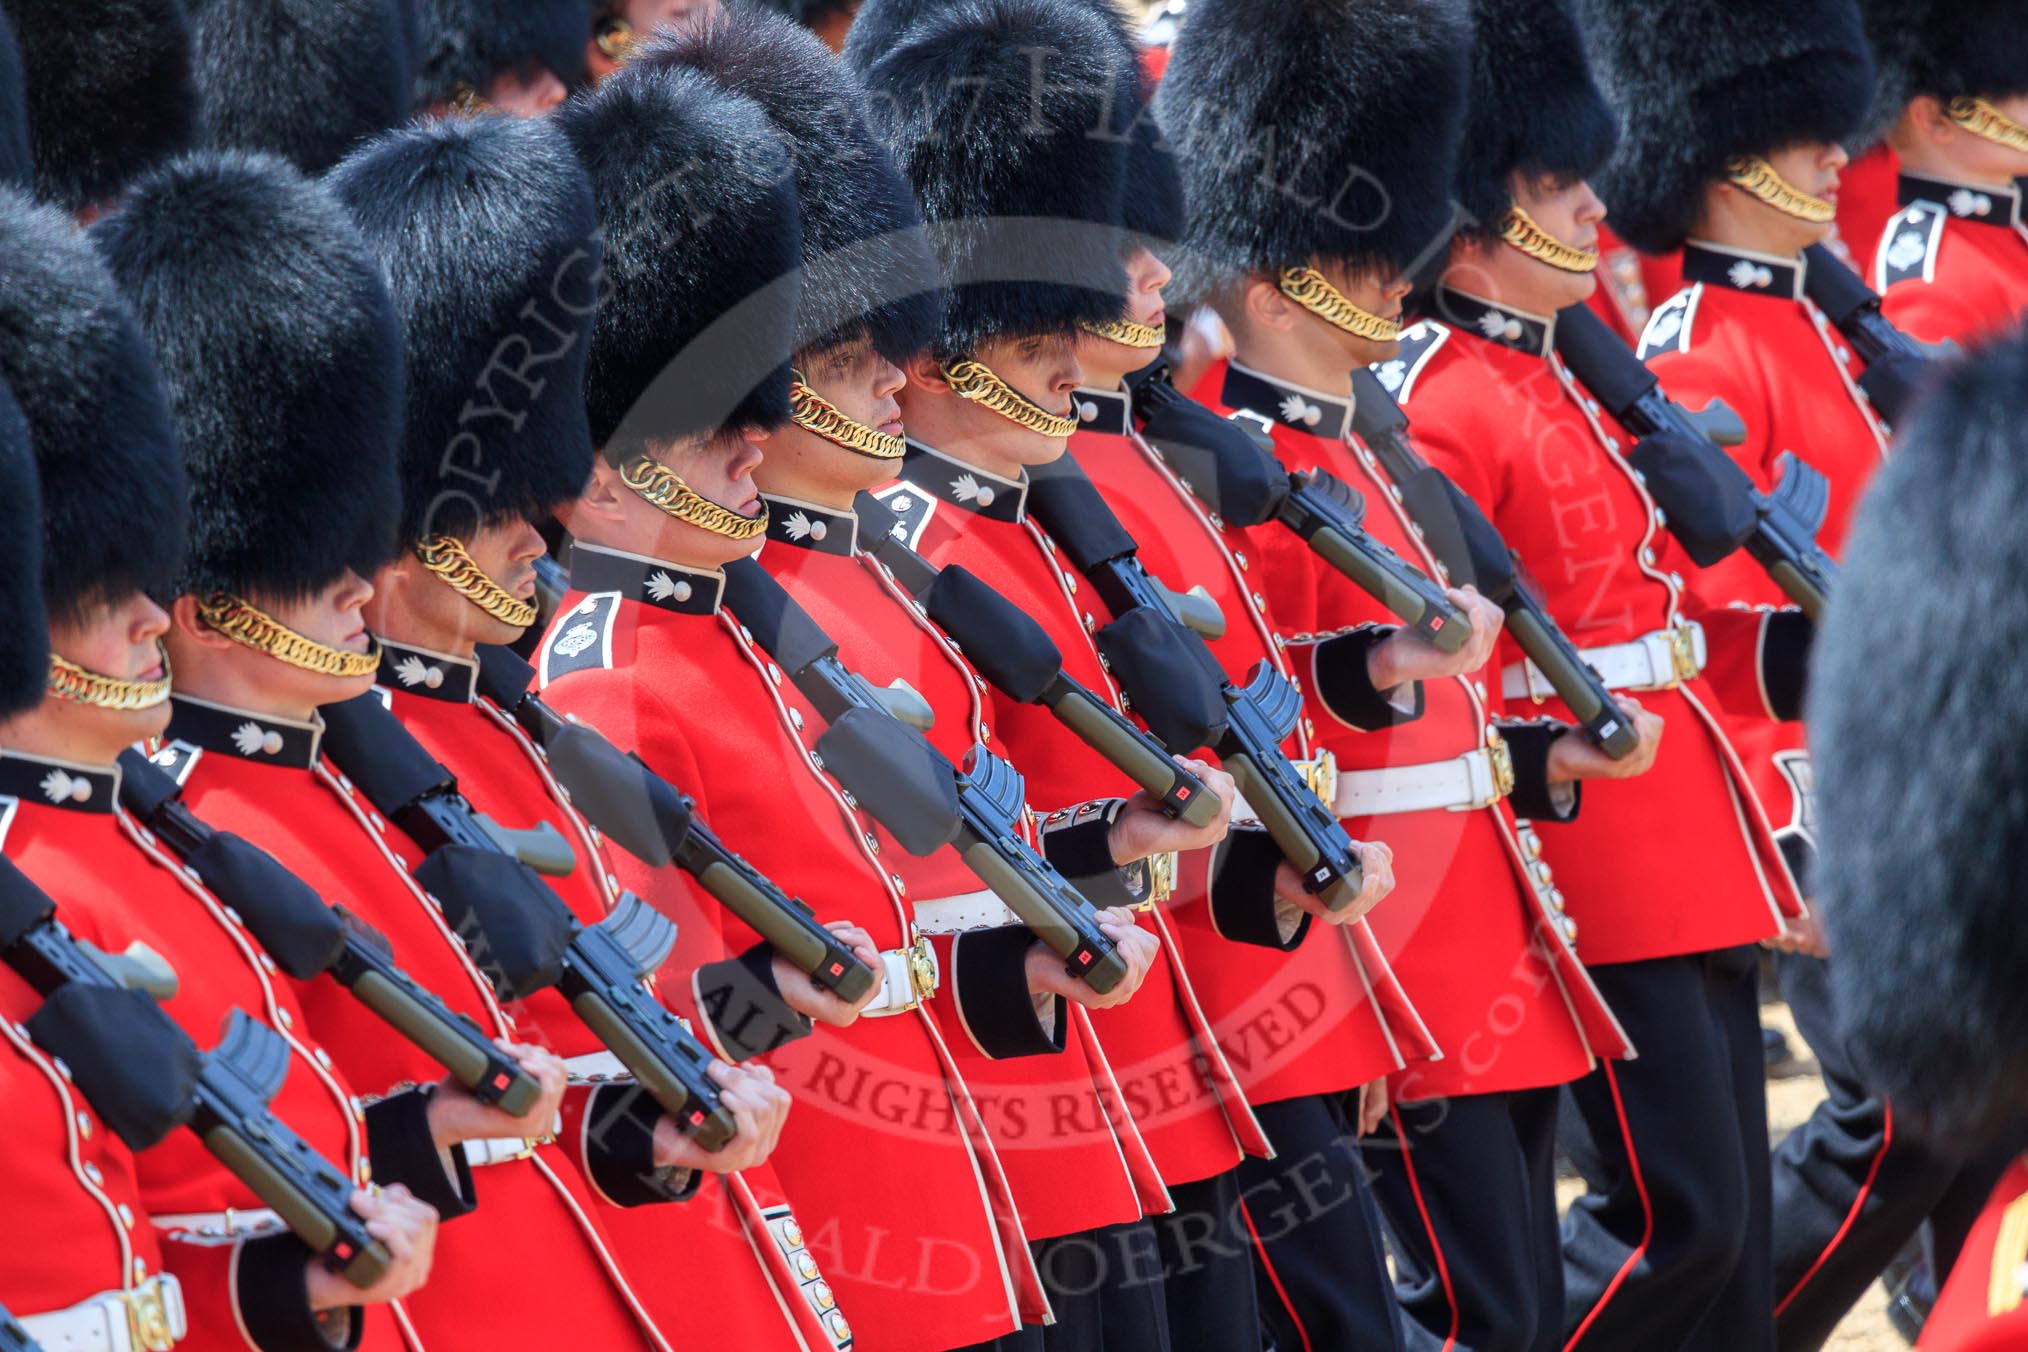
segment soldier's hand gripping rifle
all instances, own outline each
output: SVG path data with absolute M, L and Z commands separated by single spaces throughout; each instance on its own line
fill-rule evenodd
M 1857 382 L 1887 422 L 1897 426 L 1930 381 L 1939 362 L 1959 354 L 1957 345 L 1948 339 L 1938 344 L 1921 343 L 1904 333 L 1882 314 L 1882 297 L 1821 243 L 1804 248 L 1804 290 L 1809 299 L 1821 310 L 1867 366 Z
M 623 753 L 595 729 L 559 716 L 532 691 L 533 667 L 507 648 L 482 644 L 478 649 L 478 689 L 507 712 L 548 757 L 549 771 L 571 795 L 571 806 L 615 843 L 650 866 L 678 866 L 820 987 L 853 1004 L 876 982 L 876 974 L 830 930 L 818 922 L 808 903 L 788 896 L 771 880 L 726 846 L 695 812 L 694 802 L 633 753 Z
M 1198 499 L 1228 526 L 1249 527 L 1273 522 L 1303 538 L 1311 550 L 1385 606 L 1409 630 L 1441 652 L 1457 653 L 1470 637 L 1470 622 L 1442 587 L 1364 529 L 1365 500 L 1357 490 L 1321 469 L 1291 473 L 1277 461 L 1268 435 L 1241 421 L 1221 418 L 1175 389 L 1166 364 L 1159 362 L 1130 379 L 1133 413 L 1142 433 Z
M 1579 303 L 1557 313 L 1554 331 L 1555 349 L 1572 374 L 1638 441 L 1625 458 L 1644 477 L 1648 493 L 1667 514 L 1671 532 L 1700 567 L 1712 565 L 1743 545 L 1789 598 L 1814 620 L 1820 620 L 1839 569 L 1814 539 L 1828 507 L 1829 486 L 1823 475 L 1788 451 L 1779 458 L 1775 491 L 1764 495 L 1719 446 L 1738 443 L 1744 434 L 1736 415 L 1720 403 L 1695 416 L 1674 403 L 1661 388 L 1657 377 L 1589 307 Z
M 1354 431 L 1384 465 L 1402 494 L 1402 504 L 1424 532 L 1424 540 L 1457 581 L 1469 581 L 1505 612 L 1505 627 L 1595 744 L 1613 759 L 1622 759 L 1638 747 L 1639 735 L 1601 680 L 1541 604 L 1520 563 L 1474 501 L 1420 455 L 1408 437 L 1409 419 L 1370 367 L 1353 371 Z
M 1220 803 L 1197 776 L 1178 764 L 1155 740 L 1063 669 L 1062 654 L 1037 621 L 959 564 L 938 569 L 893 534 L 899 518 L 879 500 L 862 491 L 855 501 L 862 542 L 920 603 L 931 622 L 957 642 L 982 677 L 1010 698 L 1042 707 L 1157 800 L 1166 814 L 1201 829 L 1216 818 Z
M 1117 986 L 1128 970 L 1113 941 L 1098 925 L 1090 902 L 1020 836 L 1026 788 L 1020 772 L 978 743 L 960 771 L 919 733 L 928 709 L 913 692 L 881 691 L 843 665 L 834 642 L 773 577 L 751 559 L 729 565 L 725 570 L 725 603 L 830 725 L 816 746 L 825 766 L 911 854 L 924 857 L 949 844 L 1021 922 L 1066 963 L 1066 970 L 1103 994 Z M 907 701 L 920 705 L 906 720 L 892 708 Z
M 1301 715 L 1301 698 L 1293 686 L 1267 663 L 1259 663 L 1243 690 L 1229 682 L 1199 637 L 1179 626 L 1164 599 L 1171 594 L 1147 574 L 1137 556 L 1138 546 L 1079 467 L 1066 454 L 1048 466 L 1030 469 L 1028 509 L 1095 587 L 1116 618 L 1094 635 L 1113 675 L 1158 740 L 1179 753 L 1209 745 L 1216 753 L 1305 887 L 1335 912 L 1355 902 L 1363 886 L 1363 870 L 1351 840 L 1332 812 L 1280 749 Z
M 27 1331 L 4 1307 L 0 1305 L 0 1352 L 43 1352 L 41 1346 L 29 1335 Z
M 735 1123 L 707 1069 L 713 1056 L 686 1027 L 642 986 L 674 949 L 674 924 L 630 892 L 598 925 L 581 926 L 561 899 L 499 838 L 530 835 L 504 832 L 484 820 L 464 798 L 451 771 L 433 759 L 372 692 L 323 709 L 325 752 L 381 814 L 411 836 L 429 855 L 415 871 L 416 880 L 441 902 L 445 916 L 504 999 L 519 999 L 555 985 L 576 1014 L 685 1132 L 709 1152 L 721 1149 L 734 1135 Z
M 268 1108 L 289 1070 L 290 1047 L 281 1035 L 235 1009 L 216 1049 L 204 1055 L 146 992 L 165 998 L 175 990 L 175 972 L 145 948 L 111 956 L 72 936 L 56 917 L 56 904 L 11 863 L 0 858 L 0 958 L 46 999 L 28 1023 L 30 1035 L 71 1068 L 73 1080 L 102 1117 L 133 1149 L 146 1149 L 177 1125 L 197 1133 L 207 1149 L 285 1222 L 290 1230 L 356 1287 L 368 1288 L 385 1273 L 393 1258 L 349 1205 L 354 1188 L 346 1171 L 325 1160 Z M 136 1046 L 150 1049 L 149 1063 L 133 1074 Z
M 301 880 L 264 851 L 233 834 L 217 831 L 197 818 L 180 800 L 180 785 L 135 748 L 121 754 L 121 804 L 172 851 L 222 903 L 232 907 L 284 974 L 305 982 L 326 974 L 446 1070 L 478 1100 L 520 1117 L 539 1097 L 542 1087 L 468 1019 L 456 1013 L 396 965 L 388 940 L 342 906 L 328 906 Z

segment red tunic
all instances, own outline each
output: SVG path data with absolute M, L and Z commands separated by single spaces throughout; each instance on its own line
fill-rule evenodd
M 1164 940 L 1164 951 L 1134 1000 L 1093 1014 L 1093 1020 L 1117 1070 L 1127 1108 L 1152 1151 L 1164 1182 L 1175 1185 L 1201 1180 L 1236 1167 L 1243 1151 L 1265 1155 L 1268 1146 L 1184 967 L 1183 954 L 1163 907 L 1147 916 Z M 902 481 L 878 495 L 900 514 L 911 546 L 938 566 L 960 563 L 1039 622 L 1062 653 L 1068 674 L 1117 704 L 1118 695 L 1089 637 L 1110 615 L 1025 511 L 1026 483 L 1003 480 L 912 442 Z M 1128 796 L 1137 790 L 1130 779 L 1037 706 L 1017 704 L 994 693 L 992 725 L 1005 753 L 1027 773 L 1030 800 L 1046 805 L 1076 803 L 1098 795 Z M 1185 860 L 1171 904 L 1188 904 L 1205 871 Z
M 7 840 L 9 857 L 59 905 L 59 917 L 75 936 L 113 953 L 140 942 L 163 957 L 178 974 L 178 992 L 162 1006 L 203 1050 L 215 1046 L 233 1009 L 242 1009 L 289 1040 L 291 1069 L 272 1104 L 273 1112 L 326 1160 L 351 1172 L 357 1184 L 368 1181 L 362 1118 L 354 1109 L 350 1089 L 312 1032 L 304 1007 L 240 923 L 116 805 L 117 770 L 50 764 L 51 770 L 90 784 L 84 799 L 21 798 Z M 195 1133 L 179 1129 L 133 1161 L 143 1213 L 156 1218 L 165 1257 L 181 1278 L 183 1253 L 197 1264 L 193 1295 L 223 1283 L 248 1232 L 204 1234 L 200 1225 L 167 1227 L 160 1218 L 265 1210 L 266 1203 L 208 1153 Z M 192 1318 L 188 1348 L 244 1348 L 227 1291 L 210 1319 Z M 405 1345 L 397 1308 L 364 1312 L 364 1348 L 392 1349 Z M 135 1249 L 126 1262 L 145 1261 L 153 1242 L 128 1234 L 120 1242 Z M 55 1308 L 117 1284 L 101 1280 Z
M 1193 982 L 1250 1102 L 1261 1103 L 1350 1089 L 1399 1069 L 1430 1038 L 1419 1013 L 1408 1003 L 1364 920 L 1346 930 L 1316 924 L 1290 954 L 1231 942 L 1216 934 L 1201 893 L 1172 908 L 1171 925 L 1193 966 Z M 1203 587 L 1226 617 L 1226 633 L 1208 644 L 1228 679 L 1242 686 L 1262 661 L 1293 678 L 1286 640 L 1250 588 L 1259 587 L 1258 566 L 1239 537 L 1221 531 L 1129 428 L 1130 412 L 1125 393 L 1082 390 L 1076 396 L 1088 427 L 1071 438 L 1071 453 L 1140 546 L 1140 557 L 1152 574 L 1180 587 Z M 1297 760 L 1314 754 L 1310 719 L 1300 721 L 1282 749 Z M 1262 992 L 1276 992 L 1276 998 L 1263 1004 Z
M 877 834 L 812 760 L 822 721 L 717 603 L 720 576 L 578 544 L 572 585 L 545 640 L 540 661 L 546 701 L 598 728 L 683 789 L 727 844 L 825 919 L 851 918 L 885 951 L 906 945 L 911 925 Z M 773 1162 L 802 1215 L 812 1244 L 865 1346 L 927 1352 L 991 1339 L 1015 1327 L 1018 1282 L 1028 1289 L 1027 1255 L 998 1164 L 966 1085 L 928 1012 L 920 1009 L 793 1041 L 766 1058 L 797 1100 Z M 758 936 L 678 878 L 615 859 L 621 882 L 675 917 L 687 937 L 675 959 L 687 966 L 751 948 Z M 580 591 L 593 567 L 627 576 L 626 590 Z
M 1580 648 L 1627 642 L 1683 619 L 1681 586 L 1661 565 L 1655 505 L 1619 453 L 1627 434 L 1579 393 L 1561 363 L 1543 350 L 1503 345 L 1473 332 L 1430 323 L 1410 332 L 1393 384 L 1424 456 L 1478 503 L 1503 537 L 1534 570 L 1551 614 Z M 1705 677 L 1637 696 L 1668 725 L 1655 764 L 1641 778 L 1592 784 L 1576 822 L 1538 825 L 1589 966 L 1692 953 L 1771 938 L 1801 905 L 1752 786 L 1719 721 L 1715 691 Z M 1499 646 L 1501 668 L 1522 658 L 1510 636 Z M 1546 694 L 1543 713 L 1569 719 L 1562 702 Z
M 2028 226 L 2023 219 L 2022 189 L 2015 183 L 2003 188 L 1969 185 L 1903 173 L 1898 188 L 1900 207 L 1881 227 L 1870 273 L 1872 286 L 1883 294 L 1882 314 L 1915 339 L 1931 342 L 1953 339 L 1966 347 L 2015 330 L 2028 307 Z
M 1949 1278 L 1925 1324 L 1918 1346 L 1924 1352 L 2012 1352 L 2028 1343 L 2028 1257 L 2028 1160 L 2017 1159 L 1999 1181 L 1966 1241 Z
M 1587 304 L 1613 327 L 1630 346 L 1636 341 L 1654 307 L 1681 288 L 1682 276 L 1680 252 L 1660 255 L 1643 254 L 1618 238 L 1606 224 L 1599 228 L 1597 285 Z
M 166 747 L 185 786 L 183 800 L 200 818 L 266 849 L 331 904 L 342 904 L 390 939 L 397 962 L 416 980 L 493 1036 L 515 1036 L 515 1030 L 433 901 L 408 878 L 400 853 L 415 846 L 374 812 L 320 753 L 321 724 L 308 725 L 179 697 Z M 577 1339 L 605 1348 L 663 1348 L 667 1346 L 640 1308 L 598 1225 L 590 1192 L 563 1147 L 551 1140 L 529 1156 L 474 1170 L 477 1210 L 440 1229 L 431 1282 L 407 1302 L 421 1337 L 455 1347 L 480 1339 L 551 1344 Z M 303 1009 L 351 1082 L 374 1096 L 443 1078 L 441 1069 L 328 979 L 292 984 Z M 550 1297 L 535 1301 L 475 1299 L 475 1293 L 543 1289 Z
M 1533 858 L 1510 804 L 1504 801 L 1476 811 L 1430 810 L 1346 819 L 1348 833 L 1394 845 L 1398 862 L 1396 891 L 1371 917 L 1386 950 L 1448 1056 L 1397 1076 L 1397 1092 L 1409 1099 L 1539 1087 L 1574 1080 L 1590 1070 L 1593 1054 L 1624 1055 L 1626 1040 L 1575 957 L 1551 902 L 1536 894 L 1547 866 Z M 1391 482 L 1367 450 L 1351 441 L 1343 420 L 1330 428 L 1293 425 L 1269 392 L 1272 382 L 1228 383 L 1223 364 L 1209 372 L 1203 385 L 1210 407 L 1227 416 L 1242 407 L 1271 429 L 1278 457 L 1289 470 L 1325 469 L 1365 496 L 1367 531 L 1432 577 L 1443 575 L 1393 495 Z M 1433 764 L 1500 743 L 1494 728 L 1504 710 L 1496 671 L 1423 684 L 1423 715 L 1412 721 L 1368 732 L 1334 717 L 1319 700 L 1321 740 L 1349 771 Z M 1309 593 L 1316 611 L 1309 622 L 1318 634 L 1394 621 L 1382 605 L 1335 571 L 1318 566 L 1308 546 L 1287 529 L 1268 524 L 1246 532 L 1259 557 L 1270 601 Z M 1331 402 L 1306 398 L 1303 412 Z
M 598 1218 L 659 1328 L 683 1328 L 686 1342 L 788 1349 L 835 1341 L 823 1322 L 821 1277 L 793 1273 L 780 1246 L 762 1231 L 780 1226 L 783 1217 L 763 1218 L 755 1196 L 775 1202 L 768 1210 L 782 1210 L 781 1187 L 766 1164 L 684 1203 L 621 1207 L 602 1197 Z M 597 924 L 619 899 L 618 881 L 599 834 L 571 808 L 547 768 L 547 759 L 506 712 L 476 690 L 476 668 L 471 661 L 385 642 L 380 680 L 389 707 L 418 742 L 457 776 L 461 791 L 477 810 L 510 829 L 527 829 L 545 821 L 568 841 L 580 863 L 569 875 L 547 879 L 582 924 Z M 520 1037 L 568 1058 L 598 1053 L 602 1045 L 553 989 L 509 1007 Z M 582 1130 L 568 1128 L 559 1139 L 590 1178 L 581 1153 Z M 565 1119 L 588 1110 L 586 1091 L 573 1089 Z M 685 1255 L 681 1264 L 666 1263 L 671 1251 Z

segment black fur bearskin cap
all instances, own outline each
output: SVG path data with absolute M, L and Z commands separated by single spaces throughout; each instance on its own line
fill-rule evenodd
M 580 492 L 593 464 L 583 391 L 603 256 L 590 184 L 563 133 L 547 119 L 447 118 L 406 127 L 356 151 L 327 176 L 326 183 L 347 206 L 386 271 L 406 340 L 407 391 L 400 540 L 409 544 L 441 533 L 464 539 L 483 526 L 537 517 Z
M 1285 0 L 1266 6 L 1243 0 L 1193 0 L 1173 45 L 1156 100 L 1156 111 L 1181 163 L 1190 221 L 1170 292 L 1185 300 L 1201 300 L 1246 278 L 1322 259 L 1360 270 L 1407 271 L 1447 242 L 1454 214 L 1450 199 L 1464 121 L 1471 58 L 1469 19 L 1461 4 L 1440 0 Z
M 598 310 L 586 384 L 593 442 L 615 466 L 657 443 L 751 428 L 773 429 L 789 420 L 790 355 L 795 341 L 800 283 L 801 238 L 793 169 L 775 128 L 758 105 L 693 70 L 625 68 L 558 111 L 560 123 L 590 175 L 605 238 L 607 291 Z
M 48 623 L 42 591 L 41 559 L 43 526 L 30 437 L 26 420 L 4 381 L 0 381 L 0 630 L 9 636 L 0 647 L 0 719 L 33 707 L 41 699 L 48 670 Z
M 1799 142 L 1843 142 L 1861 129 L 1875 98 L 1875 74 L 1854 0 L 1579 0 L 1593 71 L 1617 118 L 1620 134 L 1616 154 L 1596 179 L 1616 233 L 1640 251 L 1662 254 L 1680 248 L 1700 210 L 1706 185 L 1724 178 L 1730 156 L 1761 155 Z
M 1114 133 L 1127 138 L 1124 190 L 1121 195 L 1121 226 L 1131 237 L 1162 253 L 1183 237 L 1187 220 L 1181 170 L 1150 105 L 1157 87 L 1142 63 L 1142 48 L 1126 17 L 1115 0 L 1081 0 L 1104 25 L 1115 43 L 1118 62 L 1115 72 L 1114 109 L 1109 126 Z
M 988 338 L 1075 334 L 1080 324 L 1116 321 L 1123 312 L 1126 283 L 1117 230 L 1126 141 L 1108 130 L 1118 83 L 1114 42 L 1082 0 L 954 0 L 930 7 L 863 71 L 877 128 L 914 187 L 953 294 L 934 350 L 945 357 L 970 353 Z M 884 0 L 868 0 L 862 19 Z
M 192 502 L 191 554 L 180 590 L 289 600 L 315 595 L 350 569 L 367 578 L 393 557 L 400 502 L 397 463 L 403 412 L 403 338 L 379 265 L 336 197 L 277 156 L 208 152 L 184 157 L 136 183 L 123 210 L 96 223 L 91 233 L 135 309 L 160 361 L 188 458 Z
M 132 178 L 196 144 L 201 128 L 198 95 L 193 81 L 191 28 L 181 0 L 0 0 L 20 45 L 38 196 L 72 211 L 110 202 Z
M 25 100 L 25 79 L 19 47 L 4 13 L 0 13 L 0 184 L 32 189 L 34 168 Z
M 822 350 L 866 335 L 886 359 L 898 363 L 931 344 L 947 297 L 914 194 L 869 125 L 863 89 L 809 31 L 764 10 L 734 8 L 658 40 L 632 59 L 639 67 L 688 67 L 708 76 L 729 92 L 751 98 L 767 113 L 791 158 L 800 206 L 804 275 L 796 344 L 797 351 Z
M 1808 710 L 1819 815 L 1816 886 L 1831 949 L 1835 1000 L 1870 1081 L 1905 1119 L 1963 1151 L 2028 1119 L 2028 840 L 2028 767 L 2018 750 L 2028 739 L 2028 602 L 2017 583 L 2028 563 L 2028 448 L 2022 433 L 2028 379 L 2028 341 L 2016 336 L 1961 364 L 1931 396 L 1864 497 L 1848 542 L 1839 593 L 1815 645 Z
M 163 601 L 173 598 L 184 557 L 187 502 L 182 454 L 163 385 L 145 337 L 90 243 L 57 207 L 36 204 L 23 192 L 0 186 L 0 372 L 25 418 L 41 484 L 44 513 L 44 594 L 52 620 L 81 620 L 93 604 L 142 590 Z
M 417 5 L 421 37 L 413 95 L 417 108 L 453 101 L 461 85 L 482 95 L 497 76 L 546 68 L 568 87 L 576 87 L 584 78 L 587 49 L 594 28 L 590 0 L 411 0 Z
M 1859 0 L 1866 31 L 1879 73 L 1879 91 L 1870 125 L 1857 148 L 1862 149 L 1890 131 L 1912 98 L 1927 94 L 1946 105 L 1961 95 L 2002 100 L 2028 91 L 2028 0 Z

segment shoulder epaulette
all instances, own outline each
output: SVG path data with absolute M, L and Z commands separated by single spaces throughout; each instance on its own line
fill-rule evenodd
M 1400 340 L 1400 348 L 1395 358 L 1373 365 L 1374 374 L 1399 404 L 1407 404 L 1417 378 L 1434 355 L 1448 341 L 1451 329 L 1438 321 L 1423 320 L 1404 330 Z
M 1687 352 L 1690 348 L 1697 305 L 1702 293 L 1702 283 L 1697 283 L 1686 287 L 1654 310 L 1643 330 L 1637 348 L 1637 356 L 1644 362 L 1660 352 Z
M 1949 212 L 1942 205 L 1918 200 L 1896 213 L 1885 226 L 1876 257 L 1874 284 L 1876 290 L 1883 292 L 1898 282 L 1919 279 L 1924 282 L 1934 281 L 1936 262 Z
M 611 668 L 612 664 L 612 626 L 619 607 L 620 593 L 604 592 L 588 596 L 555 622 L 555 635 L 543 645 L 539 657 L 539 683 L 546 685 L 576 671 Z
M 873 492 L 873 496 L 894 512 L 897 520 L 891 534 L 911 549 L 917 548 L 927 525 L 935 513 L 938 500 L 905 481 L 901 481 Z

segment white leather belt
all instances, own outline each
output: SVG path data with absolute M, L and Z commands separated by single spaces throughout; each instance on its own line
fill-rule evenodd
M 1320 802 L 1328 805 L 1336 801 L 1339 772 L 1333 752 L 1326 750 L 1309 759 L 1291 759 L 1290 764 L 1314 791 Z M 1243 794 L 1236 792 L 1230 821 L 1257 823 L 1261 820 L 1258 811 L 1252 807 Z
M 469 1140 L 460 1144 L 468 1168 L 476 1169 L 533 1158 L 540 1147 L 554 1137 L 540 1138 L 489 1138 Z
M 919 934 L 954 934 L 1021 923 L 992 890 L 983 889 L 971 893 L 914 902 L 914 920 Z
M 1447 761 L 1363 771 L 1338 771 L 1334 814 L 1342 819 L 1433 810 L 1467 811 L 1491 806 L 1513 790 L 1512 758 L 1503 742 L 1495 741 L 1488 747 L 1479 748 Z
M 154 1214 L 150 1217 L 152 1224 L 159 1230 L 187 1232 L 208 1238 L 266 1234 L 285 1228 L 281 1219 L 273 1209 L 256 1208 L 252 1209 L 233 1209 L 217 1212 Z
M 1676 627 L 1653 631 L 1627 643 L 1580 649 L 1579 656 L 1596 671 L 1608 689 L 1638 692 L 1673 688 L 1701 673 L 1707 661 L 1706 637 L 1700 624 L 1690 620 Z M 1502 693 L 1509 699 L 1529 698 L 1538 702 L 1554 693 L 1553 688 L 1534 663 L 1525 661 L 1507 666 L 1502 673 Z
M 60 1311 L 43 1314 L 17 1316 L 20 1324 L 46 1352 L 167 1352 L 187 1334 L 185 1310 L 177 1278 L 164 1273 L 139 1283 L 133 1290 L 107 1292 Z
M 879 992 L 871 1003 L 861 1011 L 861 1016 L 871 1018 L 894 1016 L 914 1010 L 934 994 L 939 982 L 940 972 L 935 952 L 926 938 L 918 938 L 911 947 L 882 951 L 880 968 L 883 979 Z

